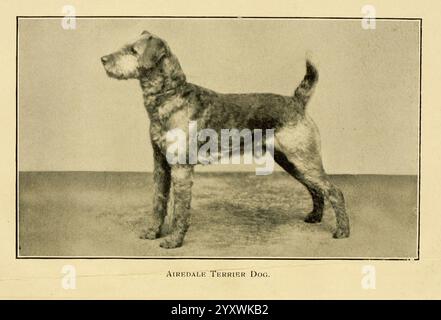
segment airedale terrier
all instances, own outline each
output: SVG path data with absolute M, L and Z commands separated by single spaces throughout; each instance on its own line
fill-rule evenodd
M 111 54 L 100 58 L 109 77 L 120 79 L 139 79 L 143 93 L 144 101 L 150 120 L 150 135 L 153 148 L 154 166 L 154 190 L 152 222 L 141 238 L 155 239 L 161 236 L 160 231 L 167 212 L 167 205 L 171 189 L 173 190 L 174 214 L 174 222 L 171 230 L 159 245 L 164 248 L 173 248 L 181 246 L 189 225 L 189 219 L 193 170 L 194 165 L 186 164 L 170 164 L 166 158 L 167 141 L 166 133 L 178 127 L 188 134 L 188 125 L 190 121 L 197 121 L 198 128 L 210 128 L 220 132 L 221 128 L 254 129 L 274 129 L 274 160 L 287 172 L 303 184 L 312 196 L 313 210 L 305 217 L 305 222 L 316 223 L 322 220 L 325 199 L 329 200 L 336 214 L 336 228 L 333 238 L 344 238 L 349 236 L 350 230 L 343 194 L 329 179 L 325 172 L 322 164 L 318 129 L 310 117 L 306 114 L 305 109 L 318 79 L 318 72 L 310 61 L 306 59 L 306 74 L 292 96 L 284 96 L 268 93 L 234 94 L 221 94 L 188 82 L 178 60 L 165 41 L 145 30 L 136 41 Z

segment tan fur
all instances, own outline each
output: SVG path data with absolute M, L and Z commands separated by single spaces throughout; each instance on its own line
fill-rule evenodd
M 304 221 L 312 223 L 320 222 L 322 218 L 325 198 L 330 201 L 336 215 L 337 227 L 334 233 L 335 238 L 349 237 L 349 221 L 346 214 L 343 194 L 336 186 L 332 184 L 323 169 L 320 152 L 320 141 L 317 128 L 305 110 L 318 80 L 318 72 L 311 62 L 306 61 L 306 74 L 292 96 L 284 96 L 267 93 L 237 94 L 222 94 L 187 82 L 178 60 L 164 41 L 144 30 L 140 38 L 116 52 L 101 58 L 104 68 L 109 76 L 118 79 L 139 79 L 143 93 L 144 103 L 150 119 L 150 133 L 154 154 L 154 178 L 155 182 L 153 208 L 149 227 L 141 238 L 154 239 L 161 236 L 165 219 L 170 190 L 173 194 L 172 226 L 160 245 L 165 248 L 173 248 L 181 246 L 189 225 L 193 165 L 170 165 L 166 158 L 166 136 L 168 131 L 179 128 L 188 134 L 189 121 L 196 121 L 200 128 L 215 130 L 220 137 L 220 129 L 275 129 L 274 158 L 278 164 L 307 188 L 312 197 L 314 208 Z

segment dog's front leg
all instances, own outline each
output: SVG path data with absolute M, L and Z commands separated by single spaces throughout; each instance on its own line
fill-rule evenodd
M 174 224 L 171 233 L 167 236 L 164 239 L 160 244 L 161 247 L 166 248 L 175 248 L 181 246 L 185 235 L 189 225 L 189 220 L 191 200 L 191 189 L 193 182 L 193 166 L 189 165 L 173 165 L 171 169 L 171 173 L 174 205 Z
M 165 157 L 158 146 L 153 142 L 154 170 L 153 174 L 154 182 L 153 209 L 152 215 L 149 218 L 149 228 L 142 233 L 141 238 L 146 239 L 155 239 L 160 235 L 161 227 L 164 223 L 164 219 L 167 214 L 167 204 L 170 192 L 171 176 L 171 169 Z

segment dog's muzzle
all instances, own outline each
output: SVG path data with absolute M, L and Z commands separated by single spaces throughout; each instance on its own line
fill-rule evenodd
M 113 68 L 111 67 L 113 66 L 112 59 L 111 55 L 104 55 L 106 56 L 102 56 L 100 59 L 105 70 L 108 76 L 112 77 L 116 77 L 115 76 L 112 71 Z
M 101 57 L 101 61 L 104 66 L 110 59 L 110 56 L 108 55 Z

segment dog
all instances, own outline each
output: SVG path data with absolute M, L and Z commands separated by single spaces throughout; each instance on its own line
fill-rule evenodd
M 154 167 L 154 185 L 153 208 L 150 225 L 141 237 L 145 239 L 155 239 L 161 236 L 160 231 L 167 213 L 167 205 L 171 189 L 174 203 L 173 213 L 174 222 L 170 231 L 159 244 L 164 248 L 174 248 L 182 246 L 189 224 L 191 193 L 194 164 L 172 164 L 167 161 L 166 152 L 168 144 L 166 137 L 170 130 L 179 128 L 188 134 L 188 125 L 190 121 L 196 121 L 199 128 L 210 128 L 219 132 L 223 128 L 274 129 L 274 161 L 306 187 L 312 197 L 313 208 L 304 221 L 308 223 L 317 223 L 322 220 L 325 198 L 330 201 L 336 216 L 336 229 L 333 234 L 333 238 L 347 238 L 350 233 L 349 221 L 346 211 L 343 193 L 330 181 L 322 165 L 319 133 L 316 126 L 305 110 L 318 80 L 318 71 L 310 61 L 306 58 L 306 74 L 292 96 L 284 96 L 270 93 L 228 94 L 219 93 L 188 82 L 178 60 L 165 41 L 145 30 L 137 40 L 124 46 L 118 51 L 101 57 L 101 61 L 108 76 L 116 79 L 138 79 L 143 93 L 144 102 L 150 121 L 150 136 L 153 149 Z

